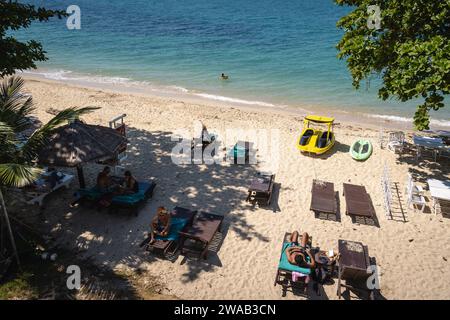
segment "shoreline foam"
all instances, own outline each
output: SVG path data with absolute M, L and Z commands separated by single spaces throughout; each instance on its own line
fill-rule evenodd
M 263 101 L 256 101 L 212 94 L 188 89 L 180 86 L 172 85 L 159 85 L 151 83 L 147 81 L 136 81 L 126 77 L 115 77 L 85 74 L 81 74 L 66 70 L 49 70 L 39 69 L 36 71 L 25 71 L 19 74 L 26 78 L 37 80 L 50 81 L 55 81 L 61 83 L 84 87 L 123 93 L 137 94 L 141 94 L 146 96 L 167 98 L 196 103 L 211 105 L 217 105 L 221 107 L 234 107 L 246 110 L 262 110 L 280 113 L 288 113 L 296 116 L 301 115 L 322 113 L 333 116 L 339 121 L 367 125 L 374 127 L 405 130 L 413 130 L 413 119 L 402 116 L 368 113 L 364 112 L 343 110 L 337 110 L 333 107 L 318 105 L 307 106 L 303 105 L 298 106 L 275 104 Z M 450 129 L 450 122 L 442 119 L 431 119 L 431 130 Z

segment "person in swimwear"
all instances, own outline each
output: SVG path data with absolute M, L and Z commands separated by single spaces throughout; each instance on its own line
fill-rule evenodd
M 311 253 L 311 249 L 308 243 L 309 241 L 309 236 L 306 232 L 302 234 L 301 240 L 301 244 L 298 243 L 299 233 L 295 230 L 291 235 L 290 242 L 291 240 L 290 246 L 287 247 L 286 252 L 286 256 L 289 262 L 290 263 L 297 266 L 311 269 L 315 267 L 315 263 L 313 255 Z
M 171 218 L 169 212 L 163 207 L 159 207 L 157 210 L 157 214 L 152 220 L 152 221 L 150 225 L 151 229 L 150 238 L 151 236 L 150 243 L 151 244 L 155 242 L 155 236 L 160 236 L 164 237 L 168 235 L 170 231 Z

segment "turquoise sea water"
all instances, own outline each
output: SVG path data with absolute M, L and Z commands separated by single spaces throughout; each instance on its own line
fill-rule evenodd
M 216 100 L 241 100 L 250 104 L 304 106 L 323 106 L 342 111 L 367 113 L 388 116 L 412 117 L 416 103 L 401 103 L 394 101 L 380 101 L 377 97 L 377 79 L 372 80 L 359 91 L 354 91 L 345 63 L 336 58 L 337 51 L 335 47 L 343 33 L 336 28 L 337 20 L 351 10 L 337 6 L 330 0 L 156 0 L 96 0 L 44 1 L 30 1 L 51 8 L 66 8 L 73 3 L 81 8 L 81 30 L 67 30 L 65 20 L 54 20 L 49 23 L 37 23 L 25 32 L 20 32 L 19 36 L 24 39 L 31 38 L 42 42 L 50 60 L 39 64 L 40 71 L 50 78 L 62 79 L 77 75 L 97 81 L 127 83 L 136 81 L 151 85 L 166 86 Z M 450 122 L 450 111 L 447 105 L 443 111 L 432 114 L 433 119 Z M 229 81 L 222 81 L 217 78 L 223 72 L 230 76 Z

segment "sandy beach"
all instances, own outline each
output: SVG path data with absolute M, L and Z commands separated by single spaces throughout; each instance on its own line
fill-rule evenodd
M 426 189 L 426 178 L 450 180 L 450 162 L 446 161 L 435 162 L 424 160 L 417 163 L 412 154 L 397 155 L 380 147 L 379 139 L 380 135 L 379 125 L 357 124 L 337 118 L 335 129 L 337 143 L 331 152 L 321 157 L 303 156 L 295 146 L 302 127 L 302 116 L 270 110 L 242 109 L 231 106 L 198 104 L 188 101 L 82 87 L 27 77 L 26 90 L 33 96 L 37 109 L 37 117 L 44 123 L 54 116 L 48 112 L 50 108 L 58 110 L 76 106 L 93 106 L 102 108 L 82 118 L 88 123 L 107 125 L 109 120 L 125 112 L 129 140 L 128 157 L 124 164 L 140 180 L 154 179 L 157 183 L 154 195 L 140 212 L 139 216 L 113 215 L 80 207 L 72 208 L 69 205 L 78 186 L 75 180 L 69 190 L 56 193 L 47 198 L 44 214 L 47 227 L 59 244 L 114 270 L 133 270 L 156 277 L 165 287 L 162 293 L 186 299 L 304 299 L 291 293 L 282 298 L 281 287 L 273 285 L 284 233 L 296 230 L 309 233 L 313 238 L 313 246 L 336 251 L 339 239 L 359 241 L 368 246 L 370 256 L 375 258 L 380 275 L 381 293 L 386 299 L 450 299 L 450 219 L 430 212 L 431 199 L 427 190 L 425 196 L 428 205 L 423 213 L 406 207 L 405 190 L 408 172 L 412 173 L 416 181 Z M 159 206 L 191 208 L 224 216 L 223 228 L 204 262 L 178 255 L 170 259 L 162 259 L 144 251 L 138 246 L 147 233 L 150 221 Z M 228 130 L 262 130 L 252 132 L 268 132 L 275 144 L 269 144 L 269 152 L 256 142 L 258 164 L 252 165 L 234 165 L 223 163 L 210 165 L 174 164 L 171 157 L 172 150 L 177 142 L 171 139 L 172 134 L 192 131 L 195 120 L 201 120 L 210 131 L 224 138 Z M 377 225 L 353 223 L 345 213 L 345 203 L 342 192 L 344 182 L 364 185 L 371 197 L 377 216 Z M 338 221 L 317 219 L 310 210 L 312 179 L 319 179 L 333 182 L 339 194 L 339 208 Z M 270 208 L 253 207 L 245 201 L 249 182 L 257 171 L 271 170 L 277 175 L 273 202 Z M 398 205 L 393 219 L 388 219 L 384 212 L 381 179 L 385 163 L 388 167 Z M 348 152 L 350 145 L 358 138 L 370 139 L 374 148 L 372 156 L 365 162 L 353 161 Z M 325 285 L 321 296 L 312 295 L 311 299 L 337 299 L 335 284 Z M 92 186 L 97 173 L 101 166 L 93 164 L 85 167 L 88 184 Z M 76 172 L 71 169 L 61 168 L 65 172 Z

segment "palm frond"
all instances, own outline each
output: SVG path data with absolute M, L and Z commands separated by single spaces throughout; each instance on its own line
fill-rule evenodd
M 42 147 L 46 144 L 53 131 L 60 126 L 70 121 L 77 119 L 82 115 L 93 111 L 99 109 L 98 107 L 84 107 L 80 108 L 76 107 L 72 107 L 61 111 L 45 125 L 35 131 L 21 148 L 22 155 L 26 162 L 34 160 L 37 156 Z
M 73 107 L 65 109 L 61 111 L 46 124 L 41 128 L 44 130 L 53 130 L 61 125 L 74 120 L 79 119 L 79 117 L 83 115 L 91 112 L 95 110 L 100 109 L 99 107 L 92 107 L 88 106 L 90 107 Z
M 41 173 L 42 175 L 43 169 L 35 167 L 28 165 L 24 165 L 13 163 L 5 163 L 0 165 L 0 185 L 11 187 L 22 187 L 30 184 L 37 180 Z
M 7 78 L 1 83 L 0 88 L 0 102 L 5 100 L 12 96 L 16 96 L 20 93 L 23 88 L 24 84 L 24 80 L 20 77 L 16 76 L 12 76 Z
M 0 122 L 0 140 L 7 137 L 12 136 L 15 134 L 13 129 L 8 123 L 1 121 Z
M 0 121 L 5 122 L 11 125 L 16 133 L 29 128 L 30 122 L 28 118 L 35 109 L 33 102 L 32 97 L 26 96 L 21 93 L 25 81 L 21 78 L 12 76 L 2 81 L 0 85 Z

